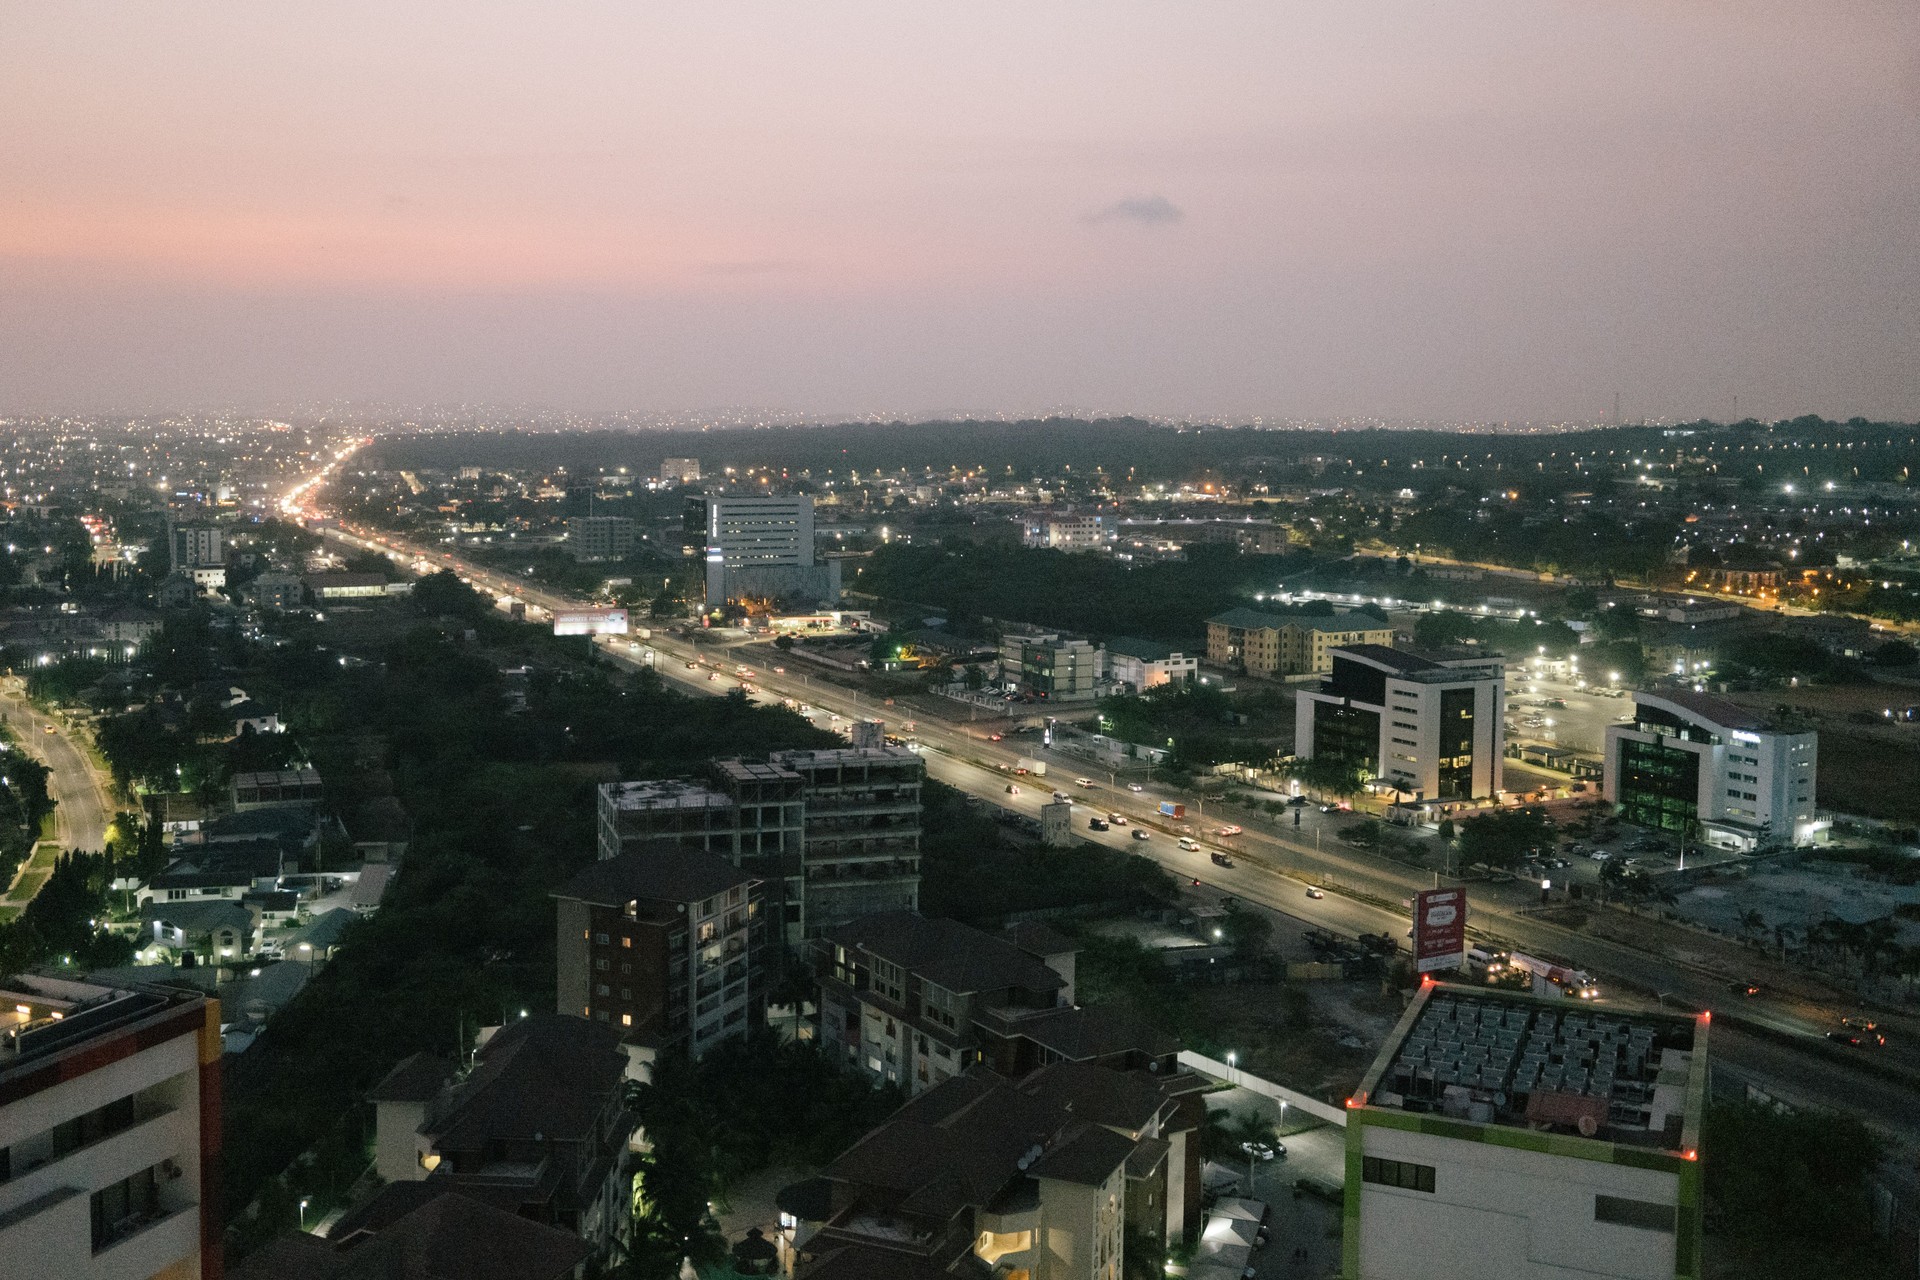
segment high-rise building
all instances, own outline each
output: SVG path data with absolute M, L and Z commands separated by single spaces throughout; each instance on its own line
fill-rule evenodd
M 764 909 L 763 882 L 720 855 L 663 843 L 592 864 L 556 893 L 558 1010 L 613 1026 L 624 1041 L 659 1052 L 680 1049 L 695 1057 L 759 1024 L 757 1014 L 766 997 L 763 974 L 769 929 Z
M 1332 758 L 1343 761 L 1416 801 L 1476 800 L 1493 797 L 1503 786 L 1504 662 L 1498 656 L 1435 657 L 1367 644 L 1330 649 L 1330 671 L 1317 690 L 1302 690 L 1296 698 L 1295 754 L 1308 759 Z
M 1701 1129 L 1708 1089 L 1707 1014 L 1689 1017 L 1571 1005 L 1562 998 L 1426 983 L 1347 1104 L 1343 1277 L 1377 1280 L 1415 1275 L 1436 1280 L 1476 1280 L 1496 1276 L 1566 1276 L 1677 1280 L 1700 1277 L 1703 1222 Z
M 782 940 L 798 943 L 804 932 L 804 890 L 801 857 L 806 810 L 803 778 L 781 764 L 722 759 L 711 764 L 706 780 L 658 780 L 602 784 L 598 792 L 599 856 L 604 860 L 663 841 L 719 855 L 763 882 L 768 911 Z
M 588 562 L 622 558 L 632 553 L 637 543 L 634 521 L 625 517 L 609 516 L 572 517 L 568 522 L 568 550 L 575 562 Z
M 925 776 L 924 760 L 906 747 L 877 747 L 774 752 L 769 763 L 800 776 L 803 785 L 805 833 L 802 856 L 804 936 L 813 937 L 828 929 L 877 912 L 917 909 L 920 875 L 921 791 Z
M 1689 691 L 1635 693 L 1634 720 L 1606 728 L 1602 792 L 1627 821 L 1675 833 L 1682 839 L 1745 852 L 1768 843 L 1801 846 L 1818 842 L 1830 824 L 1816 810 L 1817 734 L 1809 729 L 1788 728 L 1723 699 Z
M 174 524 L 169 527 L 170 567 L 174 572 L 189 573 L 195 569 L 224 567 L 224 533 L 219 527 L 210 525 Z
M 0 1131 L 0 1274 L 79 1280 L 142 1276 L 165 1280 L 218 1280 L 222 1258 L 219 1186 L 221 1037 L 219 1003 L 194 992 L 112 987 L 52 978 L 18 977 L 0 997 Z
M 838 560 L 815 563 L 813 498 L 804 494 L 699 497 L 689 501 L 688 518 L 689 532 L 697 519 L 704 542 L 707 572 L 706 600 L 709 607 L 752 598 L 838 599 L 840 568 Z

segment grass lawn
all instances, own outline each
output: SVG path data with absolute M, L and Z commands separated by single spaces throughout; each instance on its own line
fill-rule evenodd
M 0 905 L 0 923 L 7 923 L 19 916 L 23 911 L 25 907 L 9 905 Z
M 15 886 L 13 896 L 23 901 L 32 898 L 51 876 L 51 870 L 31 869 L 22 874 Z

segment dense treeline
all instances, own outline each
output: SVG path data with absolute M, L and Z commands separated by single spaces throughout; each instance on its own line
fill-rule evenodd
M 852 590 L 896 601 L 941 609 L 961 624 L 983 617 L 1019 620 L 1105 638 L 1130 634 L 1179 646 L 1203 639 L 1205 618 L 1246 601 L 1256 589 L 1272 590 L 1282 575 L 1303 562 L 1299 557 L 1244 556 L 1227 546 L 1195 546 L 1183 562 L 1139 564 L 1093 556 L 998 545 L 963 545 L 950 548 L 894 544 L 878 549 L 849 585 Z
M 368 467 L 453 469 L 462 466 L 533 468 L 563 466 L 577 473 L 624 468 L 651 475 L 665 456 L 697 456 L 710 474 L 727 465 L 812 470 L 816 476 L 873 468 L 973 468 L 1020 477 L 1099 467 L 1113 475 L 1161 478 L 1306 465 L 1375 474 L 1407 469 L 1413 460 L 1447 456 L 1509 475 L 1550 470 L 1577 453 L 1660 456 L 1718 441 L 1764 440 L 1772 429 L 1759 423 L 1693 423 L 1694 437 L 1674 437 L 1658 427 L 1622 427 L 1549 434 L 1492 434 L 1439 430 L 1343 430 L 1174 427 L 1123 418 L 1093 421 L 1057 419 L 1004 422 L 963 421 L 870 423 L 747 430 L 636 430 L 448 433 L 377 442 L 361 455 Z M 1911 426 L 1852 420 L 1842 425 L 1807 416 L 1777 425 L 1801 441 L 1860 441 L 1833 469 L 1836 478 L 1858 465 L 1865 479 L 1893 479 L 1912 457 Z

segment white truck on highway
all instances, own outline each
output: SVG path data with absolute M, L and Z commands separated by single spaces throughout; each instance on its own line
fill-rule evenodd
M 1044 761 L 1026 757 L 1020 757 L 1016 765 L 1016 771 L 1023 771 L 1038 777 L 1046 777 L 1047 767 Z
M 1585 971 L 1514 950 L 1506 958 L 1507 969 L 1524 973 L 1531 975 L 1534 994 L 1544 995 L 1556 990 L 1566 998 L 1582 1000 L 1598 999 L 1600 993 L 1597 984 Z

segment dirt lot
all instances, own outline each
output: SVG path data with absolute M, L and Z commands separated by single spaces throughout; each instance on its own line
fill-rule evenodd
M 1353 982 L 1250 984 L 1192 989 L 1191 995 L 1200 1016 L 1221 1044 L 1234 1046 L 1248 1071 L 1332 1102 L 1347 1096 L 1358 1083 L 1402 1009 L 1399 996 L 1382 996 L 1374 984 Z
M 1857 713 L 1879 716 L 1888 708 L 1898 709 L 1920 701 L 1920 690 L 1902 685 L 1866 684 L 1773 689 L 1731 694 L 1729 700 L 1763 713 L 1784 705 L 1809 715 L 1820 734 L 1816 797 L 1821 807 L 1887 820 L 1920 821 L 1920 791 L 1910 785 L 1920 774 L 1920 725 L 1858 724 L 1848 718 Z

